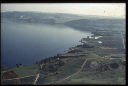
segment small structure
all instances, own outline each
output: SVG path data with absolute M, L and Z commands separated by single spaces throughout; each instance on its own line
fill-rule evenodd
M 102 41 L 98 41 L 98 43 L 102 43 Z
M 110 59 L 112 57 L 108 56 L 104 56 L 105 59 Z

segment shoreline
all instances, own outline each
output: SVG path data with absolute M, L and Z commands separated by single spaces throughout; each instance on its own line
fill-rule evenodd
M 66 53 L 63 53 L 63 54 L 66 54 L 75 50 L 73 48 L 77 48 L 77 46 L 79 46 L 83 44 L 86 42 L 82 41 L 83 39 L 85 39 L 85 40 L 89 38 L 89 39 L 92 39 L 93 40 L 93 39 L 96 39 L 97 40 L 98 38 L 102 38 L 104 35 L 96 35 L 96 31 L 93 32 L 91 32 L 92 35 L 91 36 L 88 36 L 86 38 L 81 38 L 81 40 L 79 42 L 81 42 L 82 44 L 79 45 L 76 45 L 74 47 L 71 47 L 68 50 L 64 50 L 64 52 L 66 52 Z M 52 56 L 52 57 L 48 57 L 41 60 L 39 61 L 36 61 L 35 63 L 32 64 L 28 64 L 28 65 L 34 65 L 34 64 L 37 64 L 36 62 L 40 63 L 42 60 L 47 60 L 48 59 L 50 60 L 50 59 L 55 59 L 62 55 L 62 54 L 57 54 L 55 56 Z M 9 66 L 9 67 L 18 67 L 14 65 L 14 66 Z M 1 65 L 1 66 L 6 66 L 6 65 Z M 28 66 L 23 64 L 24 66 Z M 104 30 L 102 30 L 103 32 Z M 108 29 L 107 31 L 109 31 Z M 68 51 L 67 53 L 66 51 Z M 90 37 L 90 38 L 89 37 Z M 8 65 L 7 65 L 8 66 Z
M 103 73 L 107 73 L 103 76 L 109 81 L 113 75 L 113 73 L 111 73 L 113 71 L 118 73 L 118 69 L 119 70 L 124 72 L 125 71 L 126 57 L 124 52 L 121 51 L 111 52 L 117 49 L 113 48 L 109 48 L 103 49 L 101 47 L 105 46 L 100 44 L 103 44 L 101 43 L 94 42 L 101 40 L 104 44 L 105 39 L 102 39 L 106 37 L 104 36 L 100 37 L 95 39 L 95 37 L 94 38 L 90 37 L 89 39 L 88 35 L 86 38 L 82 38 L 80 42 L 83 44 L 79 45 L 69 48 L 68 52 L 64 54 L 58 54 L 55 56 L 46 58 L 32 65 L 33 64 L 27 65 L 23 65 L 19 67 L 14 66 L 10 69 L 11 68 L 4 68 L 8 70 L 6 70 L 1 72 L 3 76 L 10 77 L 5 74 L 8 73 L 14 72 L 12 73 L 16 76 L 10 79 L 2 78 L 2 83 L 4 83 L 4 81 L 16 79 L 19 84 L 25 83 L 21 80 L 25 80 L 28 76 L 28 78 L 33 80 L 31 80 L 31 84 L 37 85 L 52 84 L 65 83 L 65 82 L 69 77 L 71 80 L 77 79 L 77 78 L 72 77 L 77 75 L 79 80 L 83 79 L 84 81 L 85 77 L 82 77 L 81 79 L 81 74 L 89 74 L 87 75 L 91 77 L 89 78 L 86 75 L 86 78 L 91 80 L 99 79 L 102 80 L 102 77 L 99 78 L 99 76 L 102 76 L 102 74 Z M 124 81 L 122 81 L 125 85 L 125 80 L 126 79 L 118 76 L 117 78 L 123 79 Z M 107 75 L 106 75 L 109 71 L 110 73 L 109 78 Z M 111 36 L 106 36 L 108 40 Z M 93 73 L 95 77 L 95 78 L 90 76 L 92 75 Z M 118 47 L 116 47 L 120 50 L 122 48 Z M 98 79 L 97 77 L 95 74 L 99 74 L 98 75 Z M 107 81 L 102 81 L 105 83 L 107 83 Z M 110 84 L 114 83 L 112 82 L 108 83 Z M 85 80 L 86 83 L 88 83 L 87 81 Z M 112 47 L 111 45 L 108 47 Z M 45 81 L 45 79 L 47 80 L 49 81 Z M 1 65 L 3 68 L 4 66 Z M 91 83 L 92 81 L 88 82 Z M 5 66 L 5 67 L 9 67 L 7 66 Z M 16 73 L 17 75 L 17 76 L 15 75 Z M 21 83 L 20 83 L 20 79 L 21 81 Z M 69 83 L 68 80 L 67 83 Z M 70 71 L 73 70 L 75 71 Z M 70 72 L 69 74 L 67 73 Z M 95 34 L 93 35 L 95 36 Z M 85 42 L 86 40 L 86 44 Z M 115 70 L 116 68 L 117 70 Z M 65 69 L 65 73 L 64 71 Z M 80 73 L 78 72 L 82 72 Z M 114 75 L 116 75 L 115 73 Z M 9 76 L 11 77 L 13 76 Z M 115 78 L 114 80 L 116 80 Z M 41 83 L 40 81 L 41 79 Z M 14 83 L 16 83 L 15 81 Z M 81 82 L 83 83 L 85 82 Z M 97 83 L 99 83 L 98 81 Z M 100 45 L 97 45 L 98 44 Z

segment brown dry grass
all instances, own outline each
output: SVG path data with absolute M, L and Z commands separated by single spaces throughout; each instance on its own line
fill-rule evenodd
M 4 75 L 3 79 L 7 79 L 18 78 L 18 76 L 15 72 L 11 70 L 12 71 L 8 71 L 3 74 Z

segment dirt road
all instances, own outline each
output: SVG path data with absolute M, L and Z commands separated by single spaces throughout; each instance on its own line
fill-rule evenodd
M 43 85 L 49 84 L 56 83 L 63 81 L 70 78 L 71 77 L 79 73 L 80 73 L 80 72 L 83 68 L 88 59 L 93 59 L 91 58 L 87 58 L 84 62 L 82 66 L 81 65 L 81 69 L 77 72 L 61 80 L 53 82 L 42 84 Z
M 36 78 L 33 84 L 37 84 L 36 83 L 39 77 L 39 73 L 38 73 Z
M 36 78 L 35 79 L 34 83 L 33 84 L 35 85 L 39 77 L 39 74 L 41 70 L 39 70 L 39 71 Z M 42 69 L 43 64 L 40 65 L 41 69 Z
M 9 79 L 4 79 L 1 81 L 10 80 L 11 80 L 23 78 L 28 77 L 35 76 L 37 75 L 31 75 L 27 76 L 21 77 Z

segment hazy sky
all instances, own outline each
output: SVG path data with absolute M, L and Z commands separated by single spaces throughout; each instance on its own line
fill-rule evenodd
M 80 14 L 94 15 L 109 16 L 124 16 L 125 18 L 126 12 L 126 4 L 124 3 L 13 3 L 15 4 L 11 3 L 1 3 L 1 12 L 10 11 L 32 11 L 47 12 L 65 13 Z

